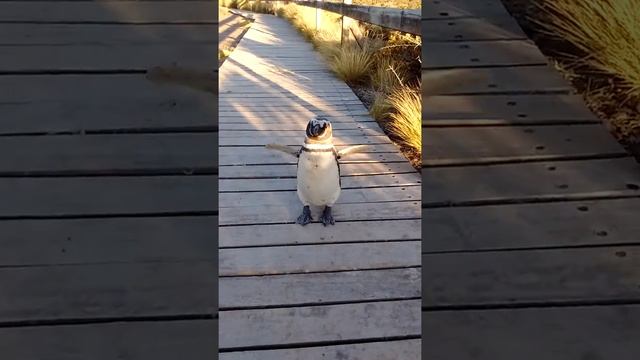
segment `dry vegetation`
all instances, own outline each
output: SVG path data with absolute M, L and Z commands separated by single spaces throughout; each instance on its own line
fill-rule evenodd
M 403 152 L 418 170 L 421 166 L 422 132 L 421 121 L 420 67 L 421 39 L 415 36 L 387 30 L 380 27 L 351 21 L 351 30 L 342 40 L 342 24 L 340 15 L 320 10 L 320 25 L 317 27 L 316 9 L 290 3 L 276 8 L 273 4 L 259 1 L 234 1 L 224 1 L 229 6 L 265 13 L 273 13 L 288 20 L 313 44 L 315 49 L 322 54 L 337 77 L 348 83 L 368 107 L 372 115 L 379 123 L 392 140 L 400 146 Z M 385 2 L 384 6 L 413 7 L 418 3 L 414 1 Z M 359 1 L 360 4 L 370 4 L 374 2 Z
M 518 18 L 525 29 L 536 41 L 542 50 L 556 61 L 557 66 L 583 95 L 592 110 L 606 121 L 615 136 L 633 151 L 640 146 L 640 25 L 640 7 L 637 0 L 611 0 L 589 1 L 559 0 L 542 0 L 528 1 L 526 5 L 520 0 L 504 0 L 505 3 Z

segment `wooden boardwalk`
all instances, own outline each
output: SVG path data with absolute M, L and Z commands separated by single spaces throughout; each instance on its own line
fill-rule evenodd
M 640 209 L 640 167 L 623 150 L 554 69 L 497 0 L 433 0 L 423 8 L 423 70 L 433 72 L 454 68 L 470 68 L 486 76 L 486 81 L 423 99 L 425 162 L 422 205 L 425 234 L 422 246 L 423 281 L 423 345 L 430 360 L 468 359 L 519 360 L 636 359 L 640 349 L 637 337 L 640 332 L 640 226 L 637 220 Z
M 219 92 L 219 164 L 220 247 L 219 254 L 220 358 L 226 360 L 364 359 L 369 360 L 399 359 L 420 360 L 420 177 L 384 134 L 348 86 L 331 75 L 325 62 L 287 21 L 273 16 L 255 14 L 256 21 L 220 69 Z M 313 114 L 325 114 L 332 121 L 338 145 L 369 144 L 367 153 L 350 156 L 341 164 L 343 192 L 335 208 L 336 226 L 324 227 L 317 222 L 304 227 L 294 223 L 302 208 L 295 190 L 296 159 L 263 148 L 269 142 L 298 146 L 302 144 L 306 124 Z
M 30 1 L 1 1 L 0 8 L 0 358 L 9 359 L 69 360 L 74 359 L 110 360 L 117 359 L 214 359 L 216 355 L 216 244 L 212 239 L 217 229 L 216 202 L 216 99 L 209 94 L 178 87 L 156 85 L 145 79 L 145 71 L 152 66 L 173 64 L 210 69 L 217 68 L 215 43 L 217 24 L 214 1 L 98 1 L 94 2 Z

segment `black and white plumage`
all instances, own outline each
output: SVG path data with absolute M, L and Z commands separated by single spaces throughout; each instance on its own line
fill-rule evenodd
M 340 196 L 341 188 L 340 168 L 339 159 L 348 154 L 356 152 L 365 145 L 354 146 L 338 151 L 333 144 L 332 127 L 330 122 L 322 117 L 315 117 L 307 124 L 305 140 L 301 148 L 296 151 L 287 146 L 276 144 L 267 144 L 268 148 L 285 152 L 298 157 L 297 168 L 297 194 L 303 205 L 303 210 L 296 222 L 302 225 L 306 225 L 312 221 L 310 206 L 324 207 L 320 220 L 325 225 L 336 224 L 331 212 L 332 207 Z

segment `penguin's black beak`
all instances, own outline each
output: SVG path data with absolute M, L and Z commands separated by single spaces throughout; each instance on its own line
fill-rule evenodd
M 309 124 L 308 128 L 307 129 L 307 134 L 308 136 L 313 138 L 320 137 L 327 131 L 328 127 L 327 123 L 324 123 L 320 124 L 316 123 L 314 124 Z

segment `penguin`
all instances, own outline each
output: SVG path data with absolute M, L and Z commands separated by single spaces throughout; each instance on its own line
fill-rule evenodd
M 343 156 L 360 150 L 366 145 L 356 145 L 337 151 L 333 143 L 333 132 L 331 122 L 322 116 L 316 116 L 309 121 L 306 127 L 304 144 L 296 151 L 287 146 L 276 144 L 268 144 L 267 148 L 284 152 L 297 157 L 297 194 L 303 205 L 302 213 L 296 218 L 296 223 L 304 226 L 313 221 L 310 208 L 312 206 L 324 207 L 320 219 L 324 226 L 335 225 L 335 220 L 332 214 L 332 207 L 339 198 L 341 190 L 340 165 L 339 161 Z

